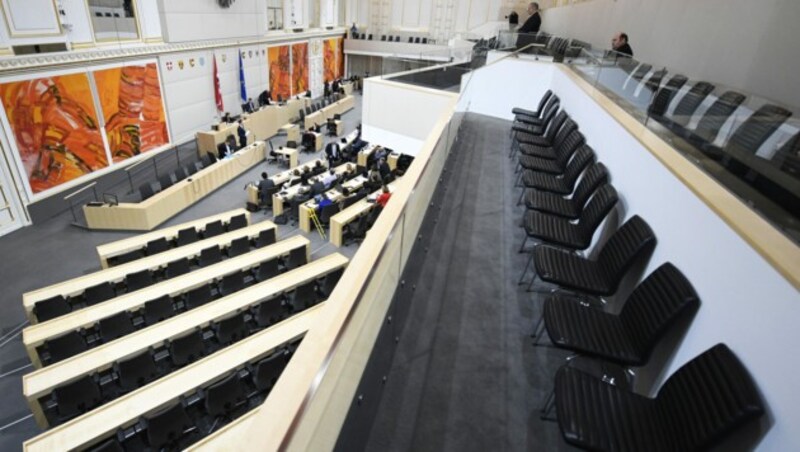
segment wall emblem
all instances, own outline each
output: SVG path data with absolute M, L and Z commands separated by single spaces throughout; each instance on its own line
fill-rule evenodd
M 178 62 L 178 66 L 180 70 L 183 70 L 184 66 L 184 64 L 183 60 L 179 60 Z
M 166 67 L 168 71 L 171 71 L 173 68 L 173 63 L 171 61 L 167 61 L 166 63 Z
M 195 59 L 190 57 L 189 62 L 190 67 L 194 67 L 195 65 Z

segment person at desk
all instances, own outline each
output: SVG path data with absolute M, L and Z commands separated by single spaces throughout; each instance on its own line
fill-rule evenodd
M 323 208 L 333 204 L 333 202 L 334 201 L 330 200 L 324 193 L 317 196 L 315 200 L 317 204 L 317 214 L 320 214 Z
M 224 123 L 231 123 L 232 121 L 231 115 L 230 112 L 225 112 L 222 117 L 221 121 Z
M 628 35 L 623 32 L 619 32 L 613 36 L 612 41 L 612 48 L 614 52 L 616 52 L 617 56 L 622 56 L 633 57 L 633 52 L 628 42 Z
M 269 189 L 275 186 L 274 181 L 268 178 L 267 172 L 261 172 L 261 179 L 258 183 L 258 187 L 259 195 L 261 202 L 266 202 L 266 195 Z
M 377 196 L 374 201 L 369 199 L 368 198 L 368 202 L 373 202 L 381 207 L 385 207 L 391 197 L 391 193 L 387 185 L 383 185 L 381 194 Z
M 340 91 L 340 81 L 337 79 L 333 81 L 331 89 L 332 91 L 332 93 L 339 93 Z
M 257 109 L 251 97 L 247 101 L 242 104 L 242 109 L 244 113 L 253 113 Z
M 325 186 L 326 188 L 330 188 L 331 186 L 337 182 L 338 178 L 333 168 L 331 168 L 328 173 L 321 177 L 321 181 Z
M 326 157 L 329 163 L 329 167 L 333 167 L 341 158 L 340 147 L 336 141 L 333 141 L 327 145 L 325 149 Z
M 373 165 L 369 171 L 367 177 L 367 181 L 365 184 L 369 190 L 374 190 L 380 187 L 382 181 L 379 169 L 378 169 L 377 165 Z
M 313 173 L 311 171 L 308 167 L 305 167 L 301 175 L 301 184 L 305 185 L 309 185 L 309 180 L 312 176 L 313 178 Z
M 260 94 L 258 99 L 260 107 L 261 106 L 266 106 L 270 105 L 270 95 L 269 91 L 265 90 Z
M 284 184 L 282 188 L 286 189 L 294 185 L 302 180 L 301 175 L 299 171 L 299 169 L 294 169 L 291 174 L 290 176 Z
M 320 160 L 317 160 L 312 171 L 314 175 L 322 174 L 325 170 L 325 168 Z
M 233 135 L 229 135 L 224 142 L 218 145 L 218 154 L 220 160 L 231 156 L 236 150 L 236 143 L 235 139 Z
M 240 149 L 245 147 L 247 144 L 247 131 L 244 126 L 243 122 L 244 121 L 240 119 L 238 122 L 237 133 L 238 134 L 239 146 Z
M 376 162 L 379 162 L 387 157 L 388 153 L 388 152 L 385 147 L 379 146 L 375 150 L 370 157 Z
M 381 158 L 378 163 L 378 168 L 382 182 L 386 183 L 390 180 L 391 176 L 391 170 L 385 158 Z

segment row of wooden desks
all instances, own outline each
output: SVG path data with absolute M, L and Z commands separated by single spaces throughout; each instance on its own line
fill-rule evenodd
M 341 115 L 353 108 L 355 104 L 355 99 L 353 95 L 348 95 L 343 98 L 315 112 L 305 116 L 304 125 L 305 129 L 308 130 L 317 125 L 322 126 L 326 123 L 329 118 L 333 118 L 337 114 Z
M 344 239 L 343 235 L 344 227 L 360 218 L 361 216 L 366 215 L 375 207 L 374 199 L 383 191 L 380 189 L 371 194 L 367 197 L 344 209 L 330 218 L 329 235 L 330 242 L 337 247 L 341 247 Z M 395 188 L 395 184 L 393 183 L 388 185 L 390 192 L 394 192 Z
M 314 199 L 312 199 L 299 206 L 299 213 L 298 218 L 299 228 L 305 232 L 311 232 L 311 226 L 310 213 L 317 210 L 318 204 Z M 346 188 L 349 192 L 354 192 L 360 189 L 368 179 L 361 175 L 360 175 L 342 184 L 342 188 Z M 339 202 L 344 196 L 338 189 L 330 189 L 325 194 L 329 200 L 335 203 Z
M 272 203 L 274 216 L 281 215 L 285 209 L 285 203 L 291 201 L 294 197 L 298 195 L 303 188 L 300 184 L 296 184 L 281 191 L 273 195 Z M 338 178 L 340 177 L 345 173 L 356 170 L 355 164 L 350 163 L 346 163 L 336 167 L 334 171 Z M 326 177 L 328 170 L 318 175 L 310 178 L 309 179 L 309 186 L 304 188 L 310 189 L 310 186 Z
M 318 163 L 327 169 L 328 165 L 326 160 L 318 159 L 314 159 L 306 163 L 274 175 L 269 178 L 275 186 L 279 186 L 285 184 L 291 177 L 294 171 L 297 170 L 302 174 L 307 167 L 311 171 Z M 259 200 L 259 196 L 257 183 L 252 182 L 247 185 L 247 201 L 258 206 Z
M 261 162 L 265 160 L 265 143 L 259 141 L 235 153 L 231 157 L 221 160 L 182 180 L 143 201 L 136 203 L 128 203 L 92 205 L 83 205 L 88 228 L 93 229 L 136 230 L 151 230 Z

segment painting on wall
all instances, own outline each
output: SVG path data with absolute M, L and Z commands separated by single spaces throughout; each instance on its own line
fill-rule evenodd
M 302 94 L 309 90 L 309 71 L 308 48 L 308 43 L 292 44 L 292 94 Z
M 339 48 L 337 39 L 329 39 L 324 41 L 323 49 L 324 67 L 324 82 L 330 82 L 336 78 L 338 70 L 338 60 L 337 55 Z
M 288 99 L 291 95 L 291 75 L 289 46 L 277 46 L 268 48 L 269 83 L 271 96 L 273 100 L 277 100 L 279 95 L 283 99 Z
M 105 123 L 106 136 L 113 161 L 118 162 L 167 144 L 169 140 L 156 62 L 139 65 L 131 65 L 95 71 L 94 77 Z
M 38 193 L 108 166 L 106 153 L 99 127 L 87 73 L 77 73 L 0 84 L 0 95 L 32 193 Z

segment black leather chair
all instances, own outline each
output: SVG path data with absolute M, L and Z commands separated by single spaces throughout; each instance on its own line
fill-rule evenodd
M 664 87 L 658 90 L 651 103 L 648 109 L 648 114 L 658 119 L 666 113 L 670 104 L 677 93 L 685 84 L 688 80 L 686 76 L 682 75 L 675 75 L 668 81 Z
M 208 223 L 205 227 L 203 233 L 203 238 L 208 238 L 216 236 L 221 234 L 225 232 L 221 220 L 217 220 Z
M 291 250 L 289 254 L 288 258 L 285 263 L 285 269 L 291 270 L 299 267 L 307 263 L 307 258 L 306 247 L 300 247 Z
M 228 417 L 238 406 L 246 401 L 246 396 L 242 382 L 239 379 L 238 373 L 234 371 L 227 377 L 220 381 L 209 386 L 205 391 L 205 409 L 208 414 L 215 417 Z
M 322 207 L 322 211 L 320 212 L 319 219 L 321 225 L 325 226 L 329 225 L 331 217 L 335 215 L 339 212 L 339 205 L 335 203 Z
M 519 107 L 512 108 L 512 114 L 515 114 L 514 122 L 518 121 L 533 124 L 539 124 L 538 120 L 540 120 L 546 104 L 552 96 L 553 94 L 552 90 L 548 89 L 540 99 L 537 110 L 529 110 Z
M 262 282 L 272 278 L 280 274 L 279 261 L 278 259 L 273 259 L 268 261 L 262 262 L 254 272 L 254 279 L 258 282 Z
M 138 272 L 133 273 L 126 275 L 125 281 L 127 292 L 133 292 L 148 286 L 152 285 L 155 281 L 152 274 L 149 270 L 145 269 Z
M 557 95 L 553 94 L 546 104 L 541 120 L 531 124 L 519 122 L 514 122 L 512 125 L 512 132 L 534 135 L 542 135 L 544 132 L 548 123 L 555 117 L 560 106 L 560 99 Z
M 562 175 L 556 175 L 534 171 L 524 171 L 521 179 L 526 189 L 534 189 L 562 195 L 569 195 L 574 191 L 577 180 L 586 167 L 594 162 L 594 152 L 587 144 L 576 151 L 575 156 L 571 159 Z
M 531 151 L 530 146 L 552 147 L 557 133 L 560 132 L 569 117 L 565 110 L 561 109 L 556 115 L 549 125 L 544 135 L 540 136 L 529 135 L 519 133 L 515 142 L 519 146 L 512 146 L 512 148 L 526 149 L 530 155 L 535 155 L 535 153 Z M 577 129 L 577 124 L 575 124 L 575 128 Z
M 164 274 L 166 279 L 173 278 L 190 272 L 190 263 L 187 257 L 179 260 L 173 261 L 168 263 Z
M 101 319 L 98 323 L 97 329 L 99 336 L 103 343 L 108 343 L 118 338 L 132 333 L 135 329 L 129 312 L 123 311 L 112 316 Z
M 56 296 L 36 303 L 33 308 L 33 312 L 38 322 L 44 322 L 72 312 L 72 307 L 66 299 L 61 295 Z
M 726 164 L 735 153 L 739 152 L 749 156 L 755 154 L 761 146 L 793 113 L 777 105 L 767 103 L 751 114 L 732 134 L 723 151 L 710 147 L 704 148 L 704 153 L 716 159 L 722 159 Z
M 572 131 L 566 138 L 561 145 L 554 145 L 555 159 L 551 159 L 528 155 L 521 155 L 519 161 L 521 166 L 526 170 L 530 170 L 557 175 L 563 174 L 569 161 L 574 153 L 585 143 L 585 139 L 582 133 L 578 131 Z
M 227 254 L 229 257 L 233 257 L 245 254 L 250 251 L 250 241 L 248 237 L 240 237 L 232 241 L 230 245 L 227 249 Z
M 152 240 L 147 243 L 145 249 L 148 256 L 160 253 L 168 250 L 170 247 L 166 239 L 162 237 L 157 239 Z
M 48 364 L 52 364 L 76 355 L 85 351 L 88 349 L 86 341 L 82 335 L 75 330 L 58 337 L 51 339 L 45 341 L 45 346 L 49 355 Z
M 192 227 L 184 229 L 178 231 L 178 235 L 176 241 L 176 246 L 181 246 L 196 242 L 200 239 L 199 235 L 196 229 Z
M 232 231 L 243 228 L 248 226 L 247 218 L 245 214 L 240 214 L 232 217 L 227 224 L 227 231 Z
M 225 346 L 229 345 L 242 339 L 248 335 L 249 331 L 245 321 L 245 317 L 244 312 L 240 312 L 228 316 L 218 321 L 214 324 L 214 328 L 217 341 L 222 345 Z
M 310 281 L 296 287 L 289 299 L 288 306 L 290 312 L 294 313 L 302 311 L 316 304 L 317 300 L 316 285 L 316 281 Z
M 318 294 L 324 298 L 328 298 L 335 287 L 344 272 L 344 268 L 340 268 L 327 274 L 323 280 L 321 284 L 318 284 L 317 289 Z
M 252 315 L 254 320 L 259 327 L 264 328 L 271 326 L 286 317 L 286 310 L 282 304 L 281 299 L 277 298 L 266 300 L 260 303 L 252 309 Z
M 196 429 L 194 424 L 180 401 L 179 401 L 151 415 L 144 416 L 141 421 L 146 433 L 147 444 L 154 450 L 171 450 L 182 449 L 177 446 L 184 435 Z
M 176 182 L 175 180 L 175 176 L 171 173 L 167 174 L 165 174 L 161 176 L 160 176 L 158 181 L 160 185 L 162 190 L 164 190 L 170 187 Z
M 525 142 L 520 142 L 518 147 L 522 155 L 527 156 L 533 156 L 550 159 L 552 160 L 556 158 L 557 154 L 556 150 L 563 145 L 566 139 L 573 133 L 578 131 L 578 125 L 562 110 L 556 118 L 551 124 L 558 127 L 558 131 L 549 140 L 549 137 L 557 127 L 549 127 L 546 134 L 537 138 L 535 141 Z M 561 125 L 556 124 L 561 120 Z
M 743 94 L 733 91 L 728 91 L 718 98 L 703 115 L 694 131 L 687 131 L 684 135 L 688 140 L 697 146 L 701 147 L 714 142 L 722 126 L 746 98 Z
M 669 128 L 683 128 L 689 123 L 691 116 L 695 113 L 697 109 L 710 93 L 714 90 L 715 86 L 707 82 L 702 81 L 694 84 L 678 103 L 673 113 L 668 119 L 664 117 L 660 118 L 661 123 L 666 123 Z
M 79 415 L 87 412 L 99 405 L 102 401 L 102 396 L 99 384 L 92 377 L 88 375 L 54 389 L 53 396 L 56 402 L 59 423 L 64 422 Z
M 612 385 L 582 371 L 566 366 L 559 370 L 555 379 L 555 402 L 561 434 L 568 443 L 587 450 L 602 451 L 630 450 L 635 451 L 671 452 L 712 449 L 734 432 L 763 415 L 765 410 L 757 388 L 746 369 L 726 345 L 718 344 L 685 364 L 665 381 L 655 398 L 646 397 Z
M 152 325 L 169 318 L 175 315 L 175 311 L 172 298 L 168 295 L 162 295 L 161 297 L 148 301 L 144 304 L 143 311 L 144 319 L 146 325 Z
M 129 358 L 123 359 L 115 362 L 113 367 L 120 387 L 124 392 L 129 392 L 137 389 L 157 379 L 160 375 L 154 361 L 153 355 L 151 350 L 146 350 Z
M 107 262 L 109 266 L 114 266 L 119 265 L 137 260 L 145 255 L 145 248 L 135 250 L 107 258 Z
M 552 343 L 556 346 L 586 356 L 628 367 L 645 365 L 657 344 L 680 318 L 696 311 L 700 304 L 699 298 L 691 284 L 672 263 L 665 263 L 644 279 L 634 290 L 624 303 L 618 315 L 599 308 L 588 308 L 578 299 L 555 295 L 546 300 L 543 309 L 543 324 Z
M 86 305 L 90 306 L 110 299 L 116 297 L 115 290 L 109 282 L 104 282 L 97 285 L 87 288 L 84 292 L 83 300 Z
M 211 246 L 211 247 L 203 249 L 200 254 L 198 260 L 198 265 L 201 267 L 209 266 L 217 263 L 222 260 L 222 254 L 220 248 L 217 246 Z
M 601 186 L 608 183 L 608 172 L 605 166 L 601 163 L 597 162 L 588 168 L 579 182 L 573 194 L 568 198 L 553 193 L 533 190 L 528 191 L 525 197 L 525 208 L 570 219 L 577 219 L 591 195 Z
M 235 272 L 227 275 L 225 275 L 219 285 L 219 292 L 221 296 L 227 296 L 244 288 L 245 284 L 244 278 L 244 274 L 240 271 Z
M 263 392 L 268 391 L 272 388 L 286 366 L 287 361 L 283 354 L 282 352 L 276 356 L 267 357 L 261 360 L 252 367 L 251 372 L 256 389 Z
M 212 296 L 211 287 L 207 284 L 201 286 L 188 291 L 184 297 L 184 302 L 186 309 L 193 309 L 208 303 L 212 300 Z
M 528 239 L 537 239 L 547 244 L 571 250 L 584 250 L 588 248 L 595 232 L 603 220 L 616 204 L 618 200 L 617 191 L 610 185 L 605 185 L 597 191 L 586 206 L 579 219 L 575 223 L 563 218 L 530 211 L 525 212 L 524 227 L 526 235 L 519 252 L 523 252 Z
M 184 167 L 177 167 L 173 173 L 176 182 L 187 178 L 188 174 Z
M 148 199 L 161 190 L 160 184 L 156 182 L 148 182 L 140 185 L 139 190 L 141 202 Z
M 181 367 L 192 362 L 204 356 L 206 348 L 200 329 L 197 329 L 192 331 L 171 339 L 168 347 L 171 360 L 174 366 Z
M 273 228 L 260 231 L 258 236 L 253 244 L 254 248 L 261 248 L 276 243 L 276 230 L 277 229 Z

